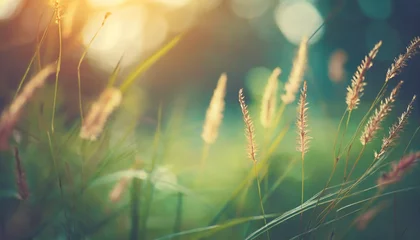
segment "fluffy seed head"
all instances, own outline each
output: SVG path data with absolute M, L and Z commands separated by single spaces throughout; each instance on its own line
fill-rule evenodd
M 213 144 L 216 140 L 218 135 L 218 131 L 223 119 L 223 114 L 225 103 L 224 101 L 226 89 L 227 76 L 225 73 L 220 76 L 216 89 L 215 88 L 214 92 L 208 108 L 206 114 L 205 122 L 203 126 L 203 131 L 201 136 L 204 141 L 208 144 Z
M 376 109 L 374 115 L 370 117 L 367 124 L 366 125 L 363 133 L 362 134 L 360 141 L 361 141 L 362 145 L 365 145 L 371 141 L 378 130 L 379 131 L 381 128 L 381 124 L 388 114 L 391 112 L 393 104 L 395 101 L 399 90 L 403 82 L 404 81 L 400 81 L 397 86 L 393 89 L 389 97 L 382 101 L 378 109 Z
M 254 138 L 255 138 L 254 128 L 252 120 L 249 114 L 243 93 L 243 89 L 240 89 L 239 94 L 239 101 L 241 108 L 245 125 L 245 134 L 248 141 L 248 155 L 251 160 L 255 163 L 256 163 L 256 146 Z
M 364 82 L 366 72 L 371 68 L 373 64 L 373 60 L 376 56 L 382 43 L 380 40 L 374 47 L 358 67 L 352 79 L 351 84 L 347 89 L 346 103 L 349 111 L 357 108 L 358 105 L 360 101 L 361 96 L 363 95 L 364 87 L 366 84 L 366 82 Z
M 300 99 L 298 104 L 297 113 L 297 119 L 296 123 L 298 131 L 297 146 L 297 151 L 302 152 L 300 153 L 305 153 L 308 151 L 309 147 L 309 142 L 311 138 L 308 135 L 307 112 L 308 109 L 307 104 L 307 85 L 305 80 L 301 92 Z
M 278 77 L 281 73 L 281 69 L 277 67 L 273 71 L 268 80 L 264 93 L 261 106 L 261 112 L 260 117 L 261 123 L 264 128 L 269 128 L 271 125 L 276 108 L 277 102 Z
M 297 55 L 293 63 L 293 65 L 288 81 L 285 85 L 285 93 L 280 97 L 284 104 L 289 104 L 295 101 L 296 95 L 298 92 L 302 82 L 306 68 L 307 62 L 307 56 L 308 38 L 304 37 L 301 42 L 299 48 Z

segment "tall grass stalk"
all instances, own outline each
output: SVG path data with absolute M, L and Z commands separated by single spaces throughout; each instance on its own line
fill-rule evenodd
M 131 225 L 130 236 L 130 240 L 138 240 L 140 235 L 140 226 L 139 228 L 140 222 L 140 207 L 141 203 L 140 202 L 141 180 L 137 178 L 133 178 L 132 182 L 131 193 L 130 203 L 131 207 Z
M 238 98 L 242 113 L 243 117 L 243 120 L 245 124 L 245 133 L 247 140 L 247 152 L 250 159 L 252 160 L 254 168 L 255 178 L 257 182 L 258 193 L 259 197 L 261 210 L 264 217 L 264 223 L 266 226 L 267 222 L 267 221 L 265 217 L 265 212 L 262 200 L 261 190 L 258 170 L 257 167 L 257 157 L 256 159 L 257 148 L 255 142 L 255 135 L 253 122 L 250 116 L 248 109 L 248 107 L 245 102 L 245 98 L 243 93 L 243 89 L 240 89 L 239 92 Z M 267 238 L 270 239 L 270 235 L 268 231 L 267 232 Z
M 62 56 L 62 34 L 61 19 L 61 15 L 60 10 L 61 6 L 59 6 L 59 2 L 57 1 L 56 0 L 55 7 L 55 11 L 56 21 L 58 28 L 58 32 L 59 50 L 57 63 L 57 67 L 55 79 L 54 95 L 53 100 L 52 116 L 51 123 L 51 132 L 54 133 L 54 123 L 55 119 L 56 105 L 58 90 L 58 84 L 59 76 L 61 68 Z
M 176 215 L 175 220 L 173 233 L 175 234 L 179 232 L 181 232 L 182 218 L 182 214 L 183 198 L 183 194 L 182 192 L 178 192 L 177 196 L 177 200 Z M 177 236 L 173 238 L 176 240 L 179 239 L 179 236 Z
M 90 41 L 89 42 L 82 54 L 77 66 L 77 73 L 79 101 L 79 108 L 81 121 L 83 122 L 83 110 L 82 99 L 81 80 L 81 73 L 80 71 L 82 63 L 87 53 L 93 42 L 96 38 L 100 31 L 103 27 L 107 19 L 110 15 L 112 13 L 107 12 L 105 15 L 100 27 L 97 30 Z
M 40 40 L 37 44 L 35 50 L 35 52 L 32 57 L 25 72 L 20 81 L 17 89 L 15 93 L 14 98 L 15 99 L 23 86 L 24 83 L 26 78 L 27 77 L 32 66 L 37 56 L 38 55 L 40 54 L 40 50 L 42 45 L 44 42 L 49 30 L 49 27 L 53 21 L 54 17 L 55 16 L 52 16 L 46 28 L 43 32 L 42 36 Z
M 145 200 L 143 214 L 143 220 L 140 227 L 141 233 L 141 239 L 146 239 L 147 235 L 147 223 L 149 216 L 153 198 L 154 194 L 154 187 L 152 183 L 152 177 L 150 177 L 146 180 L 144 188 Z M 162 114 L 163 106 L 163 102 L 159 102 L 158 113 L 157 125 L 154 137 L 152 149 L 152 153 L 151 164 L 149 170 L 151 176 L 153 174 L 157 164 L 158 156 L 158 150 L 160 142 L 161 134 Z

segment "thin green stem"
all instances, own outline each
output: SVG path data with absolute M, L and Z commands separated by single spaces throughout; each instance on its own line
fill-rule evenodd
M 348 114 L 348 118 L 347 119 L 345 128 L 342 136 L 342 140 L 344 141 L 345 135 L 347 131 L 351 116 L 352 111 L 350 110 Z M 346 160 L 345 162 L 344 175 L 344 179 L 346 179 L 348 164 L 350 152 L 350 147 L 347 152 Z M 340 147 L 341 149 L 341 145 L 340 143 Z M 340 152 L 340 149 L 339 150 Z
M 363 154 L 366 147 L 366 145 L 363 145 L 363 146 L 351 170 L 345 180 L 346 180 L 347 183 L 348 179 L 350 179 L 351 176 L 357 164 L 361 158 Z
M 257 165 L 255 161 L 254 163 L 255 177 L 256 177 L 258 192 L 260 203 L 261 210 L 263 217 L 265 226 L 266 224 L 267 226 L 267 221 L 265 216 L 265 212 L 262 199 L 260 183 L 257 167 L 256 165 Z M 270 235 L 268 230 L 267 233 L 267 239 L 271 240 L 270 239 Z
M 176 219 L 175 217 L 174 231 L 173 229 L 174 234 L 181 232 L 182 220 L 182 214 L 183 198 L 183 194 L 182 192 L 178 192 L 177 196 Z M 174 237 L 174 240 L 180 239 L 179 238 L 179 236 Z
M 56 109 L 56 105 L 58 89 L 58 81 L 61 67 L 62 55 L 62 30 L 61 25 L 60 14 L 58 9 L 56 9 L 57 23 L 58 27 L 59 43 L 59 53 L 58 57 L 56 74 L 55 81 L 54 93 L 53 106 L 52 112 L 51 129 L 52 133 L 54 133 L 54 122 Z
M 81 56 L 81 57 L 78 63 L 77 70 L 78 84 L 79 104 L 79 108 L 81 120 L 83 123 L 83 109 L 82 100 L 81 81 L 81 75 L 80 68 L 81 70 L 81 65 L 87 53 L 93 42 L 96 38 L 100 31 L 103 27 L 106 21 L 108 14 L 106 14 L 103 21 L 101 25 L 97 30 L 90 41 L 89 42 Z
M 414 132 L 407 145 L 404 151 L 403 155 L 405 155 L 412 142 L 420 129 L 420 126 L 418 126 L 416 130 Z
M 141 179 L 135 178 L 134 177 L 132 181 L 131 196 L 130 202 L 131 208 L 131 225 L 130 236 L 130 240 L 136 240 L 140 239 L 139 237 L 140 231 L 139 227 L 140 219 L 140 197 Z
M 333 151 L 334 161 L 337 157 L 336 152 L 336 148 L 339 134 L 341 127 L 342 124 L 345 117 L 348 112 L 347 109 L 343 114 L 340 120 L 336 133 L 334 142 L 333 147 Z M 341 143 L 342 143 L 340 140 L 340 149 L 341 147 Z
M 180 34 L 173 39 L 162 48 L 147 59 L 135 68 L 135 69 L 124 81 L 120 87 L 120 91 L 124 92 L 128 89 L 137 78 L 137 77 L 151 66 L 157 61 L 178 43 L 182 37 L 183 34 Z

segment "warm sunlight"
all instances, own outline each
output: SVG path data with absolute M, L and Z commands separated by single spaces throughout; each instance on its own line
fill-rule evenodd
M 88 0 L 88 1 L 92 6 L 96 7 L 113 6 L 117 6 L 122 4 L 128 1 L 126 0 Z
M 7 19 L 13 16 L 21 5 L 23 1 L 19 0 L 1 0 L 0 3 L 0 21 L 4 19 Z
M 99 29 L 106 13 L 98 13 L 90 18 L 87 24 L 83 30 L 83 42 L 86 47 L 98 30 L 99 32 L 89 49 L 88 56 L 103 69 L 111 71 L 115 66 L 121 57 L 124 56 L 122 65 L 130 65 L 139 59 L 142 52 L 144 44 L 143 37 L 145 27 L 145 23 L 147 15 L 147 10 L 140 6 L 132 6 L 118 9 L 111 14 L 104 25 L 100 30 Z

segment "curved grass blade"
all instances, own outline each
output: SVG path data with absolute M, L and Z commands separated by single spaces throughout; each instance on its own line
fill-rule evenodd
M 125 79 L 120 87 L 120 91 L 124 92 L 130 87 L 140 74 L 144 72 L 170 50 L 174 47 L 175 47 L 182 37 L 184 33 L 181 33 L 164 46 L 158 51 L 151 56 L 135 68 L 135 70 Z

